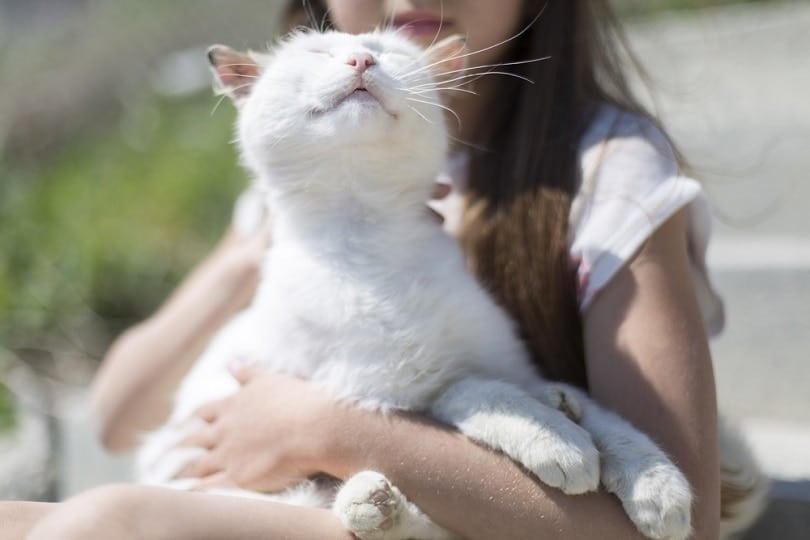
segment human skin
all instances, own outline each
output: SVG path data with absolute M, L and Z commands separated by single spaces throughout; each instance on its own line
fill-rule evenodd
M 216 330 L 247 302 L 257 282 L 260 260 L 269 241 L 269 234 L 246 240 L 231 232 L 204 262 L 200 265 L 153 317 L 123 334 L 111 347 L 93 385 L 91 409 L 95 412 L 98 434 L 104 445 L 113 450 L 124 450 L 136 444 L 139 434 L 159 425 L 169 414 L 174 390 Z M 418 21 L 430 18 L 443 21 L 433 31 L 412 37 L 425 44 L 459 32 L 467 37 L 467 48 L 471 51 L 485 50 L 468 58 L 469 65 L 486 65 L 496 61 L 502 49 L 492 46 L 507 40 L 514 35 L 522 7 L 520 0 L 444 0 L 440 1 L 364 0 L 329 0 L 328 7 L 338 29 L 349 32 L 369 31 L 400 15 Z M 470 94 L 449 94 L 449 104 L 462 120 L 461 125 L 451 122 L 450 127 L 458 129 L 457 138 L 472 141 L 480 110 L 479 104 L 485 102 L 493 77 L 476 80 L 476 100 L 461 99 Z M 158 348 L 153 343 L 164 343 L 166 347 Z
M 411 415 L 385 416 L 333 403 L 304 381 L 248 369 L 237 374 L 245 388 L 239 394 L 205 407 L 199 414 L 211 423 L 191 443 L 210 447 L 211 452 L 188 468 L 188 475 L 205 477 L 212 484 L 233 484 L 263 490 L 280 489 L 294 476 L 321 470 L 342 478 L 367 468 L 380 471 L 437 521 L 469 538 L 527 538 L 541 531 L 556 531 L 554 538 L 633 538 L 637 533 L 614 498 L 606 493 L 570 497 L 536 482 L 503 456 L 495 456 L 466 440 L 463 436 Z M 719 513 L 719 485 L 716 440 L 716 410 L 712 370 L 706 340 L 688 271 L 684 217 L 680 213 L 664 224 L 594 301 L 584 320 L 590 391 L 595 398 L 624 417 L 658 442 L 686 474 L 700 503 L 693 507 L 694 538 L 716 538 Z
M 242 373 L 243 391 L 200 412 L 210 425 L 189 442 L 203 445 L 211 451 L 185 471 L 215 485 L 236 484 L 248 488 L 277 489 L 318 470 L 343 478 L 363 469 L 380 470 L 438 522 L 468 538 L 638 538 L 638 534 L 613 496 L 601 493 L 570 497 L 539 483 L 510 460 L 476 445 L 455 432 L 412 415 L 382 415 L 332 402 L 308 383 L 268 373 Z M 599 402 L 623 416 L 661 445 L 686 474 L 700 503 L 693 508 L 694 538 L 717 538 L 719 491 L 714 384 L 707 343 L 689 276 L 685 220 L 680 213 L 666 222 L 605 288 L 582 317 L 590 391 Z M 122 449 L 132 446 L 138 433 L 156 426 L 167 416 L 172 390 L 210 337 L 252 292 L 258 264 L 248 240 L 229 237 L 153 318 L 121 338 L 106 360 L 94 389 L 95 411 L 100 411 L 99 430 L 108 447 Z M 32 538 L 49 538 L 48 531 L 74 531 L 77 538 L 90 538 L 74 516 L 94 515 L 97 535 L 124 527 L 132 538 L 137 537 L 137 522 L 171 523 L 173 538 L 197 538 L 202 529 L 213 538 L 228 537 L 248 522 L 270 538 L 345 538 L 345 533 L 327 512 L 262 503 L 266 513 L 254 512 L 256 502 L 224 502 L 212 496 L 112 485 L 83 494 L 55 511 L 41 509 L 43 518 Z M 345 31 L 356 23 L 367 29 L 369 12 L 379 18 L 414 5 L 435 10 L 439 2 L 378 2 L 367 0 L 330 1 L 333 17 Z M 479 22 L 508 21 L 509 2 L 445 2 L 448 17 L 498 5 L 499 12 Z M 460 101 L 452 104 L 463 120 L 461 136 L 476 126 L 480 101 Z M 465 31 L 475 37 L 476 19 L 454 19 L 454 31 Z M 362 20 L 340 19 L 339 8 L 362 15 Z M 198 294 L 214 286 L 224 293 L 214 298 Z M 292 534 L 288 526 L 295 521 L 300 525 Z M 104 513 L 91 510 L 102 501 Z M 187 509 L 193 509 L 193 519 L 183 517 Z M 505 38 L 514 26 L 504 25 Z M 485 43 L 498 43 L 497 34 Z
M 202 352 L 213 334 L 240 309 L 247 304 L 258 282 L 261 260 L 270 240 L 269 226 L 248 239 L 230 230 L 206 259 L 195 269 L 152 317 L 130 329 L 117 339 L 108 352 L 92 385 L 90 406 L 99 438 L 108 449 L 115 451 L 127 450 L 137 444 L 139 435 L 161 424 L 171 412 L 173 395 L 180 381 Z
M 336 28 L 349 33 L 367 32 L 400 21 L 413 21 L 400 27 L 399 31 L 408 33 L 409 37 L 426 46 L 450 35 L 459 34 L 465 36 L 468 53 L 467 61 L 469 66 L 483 66 L 497 63 L 510 39 L 521 30 L 519 26 L 523 9 L 523 0 L 327 0 L 330 18 Z M 475 99 L 467 99 L 469 94 L 450 92 L 443 96 L 445 102 L 461 119 L 460 125 L 453 120 L 448 122 L 457 140 L 473 141 L 478 130 L 481 110 L 478 104 L 486 101 L 498 79 L 494 77 L 484 77 L 476 80 L 473 88 L 477 95 Z M 430 22 L 419 29 L 415 29 L 416 23 Z
M 457 433 L 410 415 L 385 416 L 332 402 L 307 382 L 265 373 L 253 373 L 243 378 L 245 389 L 266 396 L 265 405 L 251 416 L 237 397 L 222 408 L 213 405 L 203 413 L 219 427 L 223 442 L 238 436 L 227 433 L 241 422 L 251 423 L 250 432 L 264 437 L 244 446 L 215 446 L 205 467 L 225 479 L 240 469 L 233 464 L 255 461 L 266 465 L 252 480 L 280 476 L 287 480 L 304 470 L 322 470 L 343 478 L 366 467 L 381 471 L 438 522 L 470 539 L 518 539 L 551 537 L 561 539 L 640 538 L 614 497 L 603 492 L 571 497 L 535 481 L 516 464 L 473 443 Z M 588 362 L 592 393 L 658 441 L 690 478 L 701 504 L 693 508 L 695 538 L 717 538 L 718 492 L 712 377 L 708 354 L 701 342 L 700 318 L 686 269 L 685 222 L 680 213 L 663 225 L 595 301 L 585 318 L 586 348 L 600 350 L 599 363 Z M 103 487 L 79 496 L 45 517 L 30 538 L 45 538 L 58 527 L 64 538 L 91 538 L 89 530 L 109 533 L 125 527 L 130 538 L 153 538 L 138 534 L 140 522 L 171 523 L 172 538 L 197 538 L 201 528 L 214 538 L 250 523 L 270 538 L 345 538 L 345 532 L 322 509 L 290 509 L 270 503 L 261 503 L 272 520 L 258 519 L 254 502 L 227 503 L 228 511 L 213 511 L 225 502 L 218 497 L 128 486 Z M 278 412 L 278 402 L 285 402 L 287 412 L 305 404 L 297 417 Z M 268 462 L 257 458 L 270 449 L 276 457 Z M 290 524 L 298 519 L 301 524 L 290 537 Z M 93 516 L 92 527 L 76 518 Z M 626 374 L 628 383 L 616 373 Z

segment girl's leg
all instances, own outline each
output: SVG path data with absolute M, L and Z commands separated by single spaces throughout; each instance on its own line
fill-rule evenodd
M 295 539 L 308 540 L 312 538 L 346 540 L 351 538 L 330 510 L 291 506 L 267 501 L 134 485 L 114 485 L 94 489 L 67 501 L 39 522 L 28 537 L 29 540 L 84 540 L 107 539 L 135 540 L 139 539 L 160 540 L 218 540 Z
M 14 501 L 2 501 L 0 504 L 0 540 L 23 540 L 38 522 L 56 509 L 58 505 L 54 503 L 45 503 Z

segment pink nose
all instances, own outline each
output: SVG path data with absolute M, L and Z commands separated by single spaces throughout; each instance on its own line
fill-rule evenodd
M 346 61 L 346 64 L 354 67 L 358 73 L 364 73 L 368 68 L 376 63 L 373 56 L 371 54 L 364 52 L 356 52 L 349 55 Z

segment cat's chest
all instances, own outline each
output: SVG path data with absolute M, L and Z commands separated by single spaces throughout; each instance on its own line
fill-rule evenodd
M 385 320 L 397 314 L 404 316 L 412 309 L 419 309 L 414 303 L 414 294 L 420 291 L 419 284 L 425 281 L 421 273 L 405 273 L 386 260 L 369 258 L 350 261 L 339 261 L 313 256 L 295 246 L 278 246 L 268 257 L 265 263 L 257 297 L 257 303 L 277 306 L 276 302 L 282 302 L 289 314 L 297 318 L 318 320 L 322 325 L 339 327 L 344 331 L 351 326 L 367 324 L 366 317 L 372 315 L 375 320 Z
M 294 247 L 280 247 L 267 259 L 255 307 L 258 316 L 272 320 L 271 327 L 276 334 L 281 333 L 287 347 L 293 338 L 305 342 L 309 354 L 320 353 L 332 358 L 364 354 L 378 354 L 380 348 L 399 349 L 412 355 L 417 343 L 429 338 L 432 326 L 429 321 L 435 316 L 436 291 L 425 272 L 404 272 L 384 261 L 347 265 L 309 256 Z

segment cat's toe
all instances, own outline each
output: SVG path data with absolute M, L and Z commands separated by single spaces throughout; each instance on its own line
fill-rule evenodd
M 594 491 L 598 488 L 600 476 L 600 463 L 599 454 L 590 437 L 585 431 L 571 423 L 571 429 L 567 430 L 558 437 L 533 445 L 529 453 L 522 461 L 540 480 L 546 484 L 560 489 L 567 494 L 578 494 Z
M 571 421 L 578 422 L 581 418 L 583 413 L 579 400 L 575 394 L 569 390 L 567 386 L 560 384 L 550 384 L 546 393 L 547 404 L 553 408 L 558 410 L 565 414 Z
M 350 478 L 338 492 L 333 506 L 333 510 L 346 528 L 361 540 L 382 540 L 387 537 L 387 533 L 398 523 L 400 512 L 404 503 L 404 498 L 397 488 L 392 485 L 383 475 L 372 471 L 364 471 Z
M 629 497 L 622 501 L 626 511 L 641 532 L 650 538 L 658 540 L 682 540 L 688 538 L 691 532 L 691 507 L 692 499 L 690 487 L 682 473 L 672 465 L 662 465 L 645 471 L 633 485 Z

